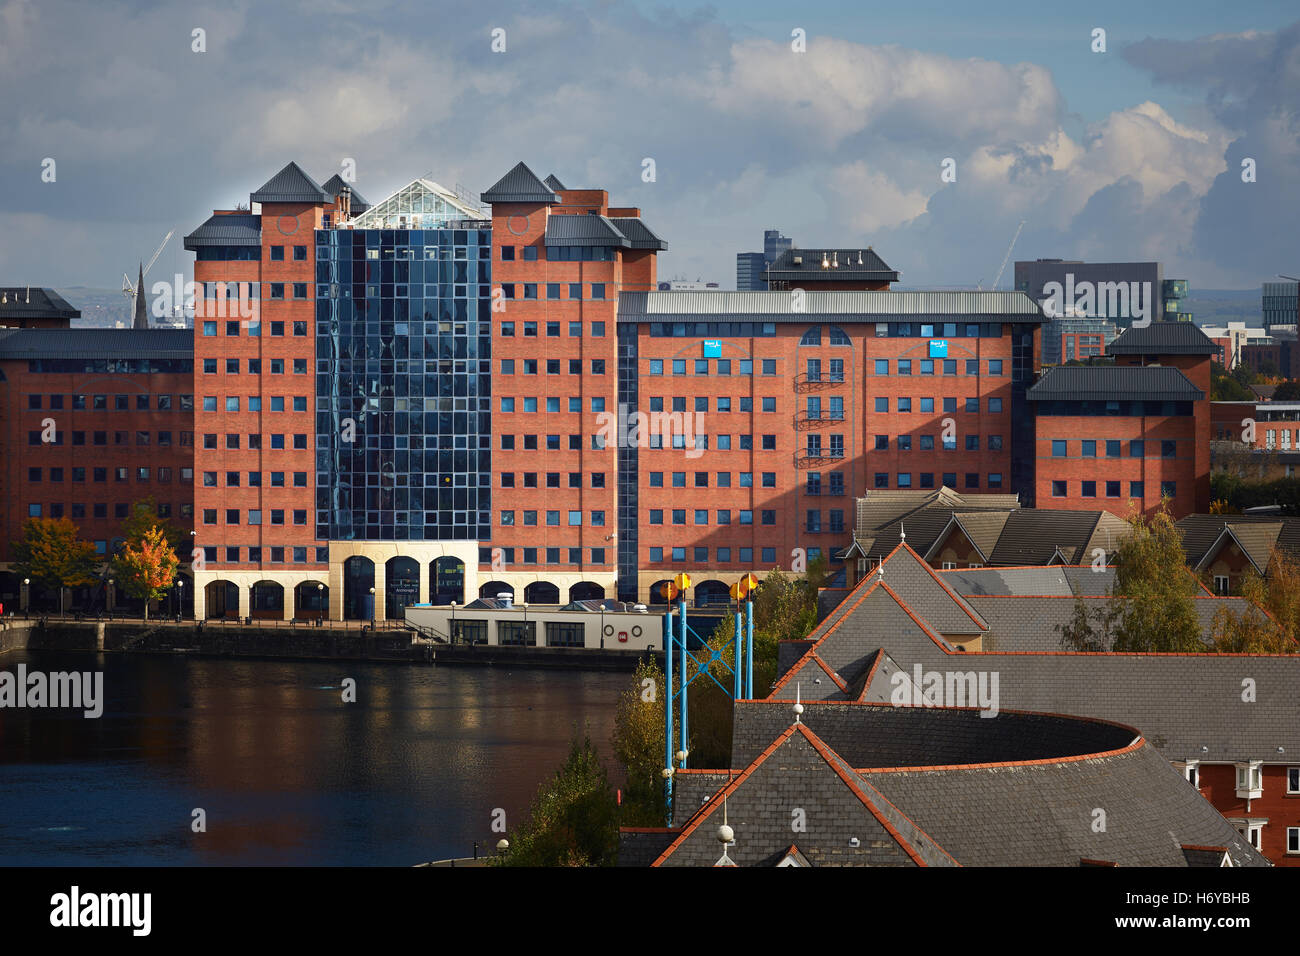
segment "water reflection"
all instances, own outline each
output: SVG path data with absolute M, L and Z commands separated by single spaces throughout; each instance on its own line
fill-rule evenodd
M 105 669 L 105 716 L 91 721 L 72 711 L 0 710 L 0 865 L 191 864 L 407 864 L 469 854 L 473 839 L 492 844 L 491 811 L 503 807 L 511 824 L 526 808 L 537 786 L 565 757 L 574 726 L 590 725 L 592 738 L 612 767 L 609 744 L 614 703 L 631 675 L 336 663 L 238 661 L 31 652 L 4 656 L 0 669 L 84 670 Z M 357 703 L 342 703 L 343 680 L 355 678 Z M 205 810 L 207 833 L 191 832 L 193 809 Z

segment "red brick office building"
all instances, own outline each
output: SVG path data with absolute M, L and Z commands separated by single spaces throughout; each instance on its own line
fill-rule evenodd
M 23 522 L 30 517 L 71 519 L 105 560 L 121 541 L 122 524 L 133 502 L 154 497 L 158 515 L 187 528 L 192 520 L 194 482 L 192 336 L 188 330 L 74 329 L 40 324 L 24 329 L 0 329 L 0 440 L 8 452 L 0 469 L 0 569 L 0 600 L 13 609 L 22 604 L 21 583 L 8 569 L 12 541 L 21 535 Z M 101 589 L 73 597 L 76 603 L 113 602 Z M 33 606 L 58 607 L 58 597 L 37 592 L 33 584 Z M 188 601 L 187 579 L 180 592 Z
M 1109 347 L 1116 364 L 1053 368 L 1028 393 L 1034 407 L 1036 498 L 1040 506 L 1086 510 L 1104 508 L 1122 516 L 1153 513 L 1167 495 L 1175 518 L 1209 509 L 1210 361 L 1216 349 L 1200 330 L 1186 323 L 1154 323 L 1146 328 L 1129 328 Z
M 867 263 L 869 250 L 792 250 L 806 264 L 817 264 L 788 291 L 624 294 L 619 311 L 620 330 L 636 328 L 637 379 L 634 392 L 621 382 L 620 401 L 691 433 L 654 436 L 637 459 L 637 521 L 620 530 L 622 546 L 636 534 L 640 595 L 678 570 L 690 569 L 697 577 L 696 599 L 721 596 L 730 582 L 749 569 L 799 569 L 804 560 L 837 554 L 852 542 L 853 498 L 863 489 L 956 489 L 966 493 L 1007 493 L 1017 486 L 1019 459 L 1029 457 L 1028 415 L 1016 415 L 1037 364 L 1040 309 L 1022 293 L 895 292 L 875 287 L 886 269 L 878 256 L 856 290 L 829 263 Z M 822 291 L 823 278 L 835 291 Z

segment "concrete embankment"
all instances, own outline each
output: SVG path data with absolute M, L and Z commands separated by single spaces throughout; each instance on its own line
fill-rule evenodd
M 428 663 L 527 668 L 557 668 L 587 670 L 633 670 L 644 652 L 610 649 L 469 646 L 438 644 L 417 639 L 407 630 L 363 630 L 356 628 L 261 626 L 255 624 L 206 624 L 128 621 L 77 621 L 50 619 L 6 622 L 0 632 L 0 661 L 6 652 L 16 650 L 51 650 L 117 653 L 174 654 L 255 659 L 360 660 L 421 664 Z

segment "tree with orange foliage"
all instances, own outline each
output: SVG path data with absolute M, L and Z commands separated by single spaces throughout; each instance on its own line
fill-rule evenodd
M 128 595 L 144 599 L 144 618 L 147 622 L 149 601 L 163 598 L 174 582 L 179 565 L 179 560 L 174 550 L 168 543 L 164 529 L 154 525 L 144 532 L 138 542 L 127 542 L 113 563 L 117 579 Z

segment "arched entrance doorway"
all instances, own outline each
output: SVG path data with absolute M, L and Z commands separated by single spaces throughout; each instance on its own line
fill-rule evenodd
M 294 592 L 294 618 L 301 620 L 314 620 L 327 618 L 329 609 L 329 587 L 322 582 L 314 581 L 304 581 L 296 585 Z
M 714 579 L 701 582 L 694 588 L 694 601 L 697 606 L 721 605 L 726 606 L 730 600 L 729 587 L 721 581 Z
M 250 616 L 256 619 L 284 619 L 284 587 L 277 582 L 271 581 L 259 581 L 252 586 L 250 597 Z
M 672 583 L 669 579 L 665 579 L 657 581 L 651 586 L 649 594 L 649 601 L 653 604 L 665 604 L 670 603 L 667 594 L 666 586 Z
M 402 620 L 406 606 L 418 603 L 419 597 L 420 571 L 418 563 L 409 557 L 399 556 L 389 559 L 386 563 L 386 615 L 388 619 Z
M 552 583 L 544 581 L 539 581 L 528 585 L 525 589 L 524 596 L 525 603 L 531 604 L 550 605 L 559 604 L 559 588 Z
M 232 581 L 218 580 L 209 583 L 205 588 L 205 619 L 237 619 L 239 615 L 239 588 Z
M 350 620 L 372 620 L 374 613 L 374 595 L 375 569 L 374 562 L 363 556 L 353 556 L 346 560 L 343 567 L 344 587 L 344 618 Z
M 581 582 L 571 586 L 569 590 L 569 602 L 588 600 L 602 600 L 606 597 L 604 588 L 593 582 Z
M 494 599 L 503 594 L 508 594 L 513 604 L 515 593 L 514 587 L 501 581 L 490 581 L 480 587 L 478 597 L 485 599 Z
M 450 556 L 444 556 L 430 562 L 430 602 L 437 605 L 461 604 L 465 603 L 464 596 L 465 565 L 460 559 Z M 495 593 L 487 596 L 495 597 Z

